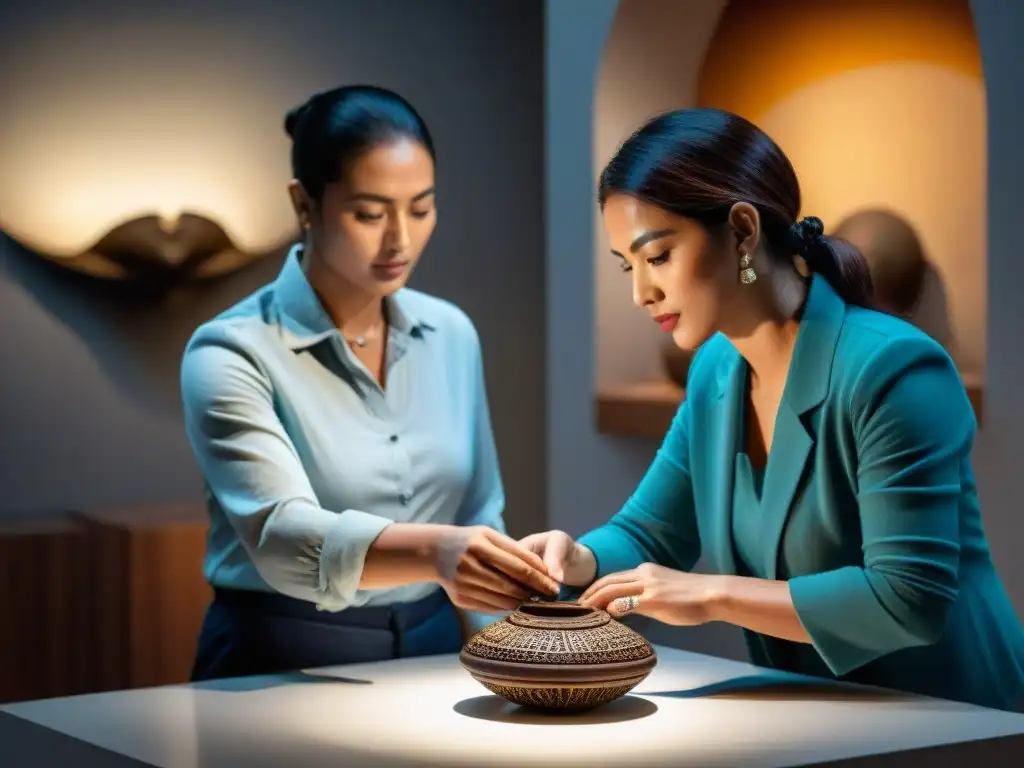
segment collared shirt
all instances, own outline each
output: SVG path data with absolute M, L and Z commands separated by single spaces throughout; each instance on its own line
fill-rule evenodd
M 415 600 L 438 588 L 431 582 L 381 590 L 357 589 L 370 543 L 392 522 L 486 525 L 504 532 L 504 496 L 488 410 L 479 340 L 471 320 L 453 304 L 405 287 L 386 300 L 389 326 L 385 389 L 356 357 L 312 291 L 300 264 L 301 246 L 291 250 L 277 279 L 197 329 L 186 347 L 180 377 L 187 435 L 204 477 L 211 523 L 203 572 L 213 586 L 274 591 L 313 602 L 326 611 Z

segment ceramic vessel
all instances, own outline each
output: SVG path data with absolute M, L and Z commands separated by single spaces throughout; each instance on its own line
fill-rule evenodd
M 575 603 L 530 601 L 519 606 L 516 611 L 476 633 L 465 645 L 460 655 L 460 661 L 470 674 L 492 692 L 516 704 L 545 710 L 580 711 L 604 705 L 624 695 L 647 677 L 657 662 L 655 650 L 643 637 L 604 611 Z

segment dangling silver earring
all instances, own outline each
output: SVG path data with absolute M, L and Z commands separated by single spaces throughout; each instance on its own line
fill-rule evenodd
M 745 284 L 750 284 L 756 281 L 757 275 L 751 266 L 752 260 L 751 254 L 747 253 L 741 257 L 740 262 L 741 271 L 740 272 L 740 281 Z

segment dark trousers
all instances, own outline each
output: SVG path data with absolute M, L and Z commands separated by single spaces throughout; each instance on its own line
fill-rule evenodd
M 244 590 L 215 589 L 213 601 L 207 611 L 201 631 L 191 677 L 192 681 L 277 673 L 301 669 L 459 652 L 463 643 L 462 629 L 457 612 L 442 588 L 416 602 L 377 607 L 354 607 L 337 612 L 317 611 L 315 604 L 278 594 Z

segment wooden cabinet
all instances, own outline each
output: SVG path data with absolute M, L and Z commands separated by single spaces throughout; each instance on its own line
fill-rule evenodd
M 208 517 L 202 504 L 173 505 L 88 511 L 82 514 L 89 542 L 90 576 L 94 583 L 93 601 L 97 690 L 112 690 L 178 683 L 188 681 L 201 622 L 213 593 L 201 573 Z
M 0 614 L 3 618 L 0 628 L 0 702 L 5 702 L 84 693 L 92 689 L 91 648 L 86 534 L 84 525 L 71 514 L 42 515 L 38 514 L 18 519 L 0 519 Z
M 201 572 L 208 518 L 203 503 L 132 507 L 55 515 L 34 515 L 15 520 L 0 520 L 0 664 L 0 702 L 5 702 L 187 682 L 198 635 L 212 592 Z

